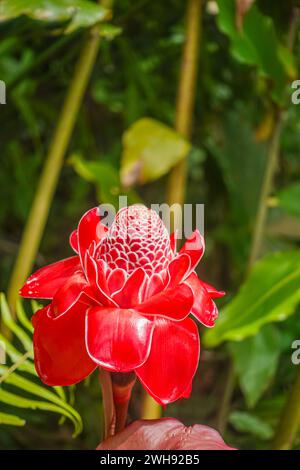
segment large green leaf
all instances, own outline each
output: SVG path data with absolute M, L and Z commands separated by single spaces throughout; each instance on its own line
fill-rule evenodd
M 265 146 L 255 140 L 255 137 L 246 111 L 238 108 L 234 108 L 224 116 L 220 125 L 213 128 L 213 135 L 208 138 L 206 142 L 207 146 L 219 165 L 230 196 L 231 211 L 238 222 L 240 226 L 242 221 L 248 224 L 255 218 L 265 166 Z
M 224 341 L 239 341 L 256 334 L 264 324 L 277 321 L 281 321 L 294 312 L 296 306 L 300 300 L 300 251 L 293 251 L 289 252 L 275 253 L 270 254 L 255 264 L 254 268 L 236 296 L 222 311 L 214 329 L 208 330 L 204 336 L 204 342 L 207 347 L 213 347 L 218 345 Z
M 33 362 L 32 339 L 31 341 L 32 327 L 20 302 L 17 304 L 17 314 L 20 324 L 15 321 L 12 316 L 6 300 L 4 294 L 0 294 L 1 315 L 1 319 L 5 325 L 16 337 L 24 350 L 19 351 L 15 345 L 0 333 L 0 341 L 4 342 L 7 360 L 7 365 L 0 364 L 0 402 L 15 408 L 22 408 L 47 411 L 56 413 L 60 415 L 64 418 L 68 418 L 74 425 L 74 435 L 80 434 L 82 427 L 82 421 L 80 416 L 76 410 L 68 403 L 66 394 L 62 387 L 54 387 L 50 388 L 38 383 L 38 379 Z M 17 415 L 5 414 L 0 415 L 0 424 L 6 424 L 20 426 L 25 424 L 25 420 L 20 419 Z M 33 305 L 35 311 L 37 306 Z
M 121 184 L 119 173 L 115 167 L 108 163 L 103 161 L 89 161 L 84 159 L 79 155 L 73 154 L 69 160 L 76 172 L 85 180 L 95 184 L 99 203 L 110 203 L 117 208 L 119 203 L 119 195 L 127 195 L 128 199 L 128 204 L 133 204 L 141 201 L 140 199 L 134 190 L 124 191 Z
M 234 411 L 230 414 L 229 419 L 230 424 L 235 428 L 238 432 L 243 433 L 251 434 L 260 439 L 265 440 L 270 440 L 273 436 L 274 432 L 272 427 L 267 423 L 261 419 L 254 415 L 247 412 Z
M 277 194 L 278 202 L 279 206 L 287 212 L 300 218 L 300 183 L 296 183 L 283 189 Z
M 26 422 L 25 421 L 25 420 L 20 418 L 17 416 L 1 412 L 0 413 L 0 425 L 6 424 L 4 425 L 19 426 L 24 426 Z
M 142 184 L 159 178 L 165 174 L 175 165 L 185 158 L 188 154 L 191 148 L 191 144 L 187 141 L 171 128 L 160 122 L 149 118 L 142 118 L 134 123 L 124 134 L 123 139 L 123 145 L 124 145 L 121 164 L 121 180 L 125 187 L 131 186 L 138 182 Z
M 48 23 L 65 23 L 68 25 L 64 29 L 64 33 L 69 33 L 79 28 L 85 28 L 104 20 L 110 17 L 110 11 L 102 6 L 89 0 L 3 0 L 0 4 L 0 22 L 3 22 L 18 18 L 20 16 L 25 16 L 31 19 Z
M 273 84 L 272 96 L 277 102 L 281 102 L 283 98 L 283 93 L 288 77 L 293 78 L 297 74 L 293 58 L 287 49 L 280 42 L 277 36 L 272 18 L 261 13 L 258 7 L 254 4 L 245 15 L 243 19 L 243 26 L 242 31 L 238 29 L 236 23 L 236 9 L 235 0 L 217 0 L 219 9 L 218 24 L 220 30 L 229 36 L 231 43 L 231 52 L 236 59 L 243 63 L 257 66 L 260 74 L 272 80 Z
M 247 338 L 240 342 L 229 343 L 229 349 L 232 356 L 239 383 L 245 397 L 248 407 L 253 407 L 269 385 L 276 371 L 280 352 L 279 343 L 280 345 L 280 338 L 279 333 L 275 327 L 271 324 L 266 326 L 254 336 Z

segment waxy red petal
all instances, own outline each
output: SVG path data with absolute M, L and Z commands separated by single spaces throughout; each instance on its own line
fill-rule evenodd
M 117 291 L 118 291 L 124 286 L 127 276 L 126 271 L 122 269 L 118 268 L 112 270 L 107 279 L 108 287 L 110 294 L 112 294 Z
M 194 270 L 194 269 L 197 265 L 202 257 L 204 253 L 205 248 L 205 244 L 204 239 L 198 230 L 195 230 L 192 234 L 186 241 L 182 248 L 180 249 L 179 253 L 182 254 L 187 254 L 190 258 L 191 262 L 190 271 Z
M 65 313 L 78 302 L 79 298 L 83 295 L 84 289 L 88 287 L 85 277 L 82 271 L 79 271 L 72 275 L 74 276 L 69 277 L 62 287 L 58 290 L 53 298 L 52 305 L 52 310 L 54 315 L 57 316 L 63 315 Z
M 56 293 L 77 270 L 81 269 L 79 257 L 75 256 L 53 263 L 38 270 L 30 276 L 19 292 L 19 295 L 26 297 L 33 298 L 52 299 Z
M 186 399 L 190 397 L 192 390 L 192 382 L 191 382 L 185 391 L 182 396 L 182 398 L 186 398 Z
M 70 234 L 69 241 L 70 245 L 73 250 L 74 250 L 77 254 L 79 250 L 78 247 L 78 230 L 76 229 Z
M 176 249 L 178 234 L 178 230 L 175 230 L 170 236 L 170 245 L 173 252 L 176 253 Z
M 141 420 L 133 422 L 123 430 L 115 435 L 101 442 L 97 450 L 111 451 L 116 450 L 120 451 L 137 450 L 160 450 L 177 451 L 177 455 L 180 455 L 179 451 L 183 452 L 187 450 L 195 450 L 199 451 L 204 450 L 236 450 L 226 445 L 220 434 L 214 429 L 204 425 L 196 424 L 192 426 L 184 426 L 181 422 L 174 418 L 162 418 L 155 420 Z M 159 459 L 164 456 L 159 455 Z M 161 460 L 162 465 L 165 460 Z M 204 455 L 196 453 L 200 456 Z M 189 461 L 186 459 L 187 465 Z M 170 455 L 176 455 L 175 453 Z
M 215 304 L 203 284 L 199 279 L 195 273 L 192 273 L 185 282 L 186 284 L 190 286 L 193 291 L 194 295 L 194 304 L 192 308 L 192 313 L 201 323 L 207 327 L 213 327 L 218 316 L 218 310 Z
M 120 307 L 125 308 L 129 308 L 134 306 L 140 304 L 143 299 L 144 285 L 146 277 L 146 273 L 142 268 L 138 268 L 129 276 L 125 283 L 123 287 L 112 296 L 114 300 Z
M 38 320 L 35 324 L 33 340 L 35 364 L 38 374 L 44 383 L 51 386 L 65 386 L 74 384 L 79 382 L 86 378 L 96 367 L 95 363 L 91 360 L 87 353 L 85 345 L 85 313 L 87 307 L 78 303 L 65 314 L 64 316 L 55 317 L 48 315 L 49 307 L 42 309 L 38 315 Z
M 145 364 L 140 367 L 135 371 L 143 385 L 152 397 L 161 405 L 165 405 L 174 401 L 184 396 L 192 380 L 197 369 L 199 359 L 200 345 L 198 332 L 196 324 L 189 318 L 177 323 L 161 318 L 155 321 L 155 329 L 153 334 L 151 352 Z
M 218 290 L 213 286 L 201 280 L 202 285 L 204 286 L 211 298 L 218 298 L 222 297 L 226 294 L 224 291 L 220 291 Z
M 145 297 L 147 299 L 153 296 L 163 290 L 165 285 L 165 281 L 162 278 L 161 274 L 155 273 L 154 273 L 147 282 Z
M 89 255 L 88 251 L 85 257 L 85 270 L 91 289 L 93 292 L 95 297 L 102 305 L 113 306 L 117 306 L 117 303 L 110 297 L 109 290 L 105 272 L 104 263 L 101 259 L 97 261 Z
M 107 369 L 118 372 L 129 372 L 143 364 L 148 358 L 151 346 L 154 323 L 132 310 L 96 307 L 89 310 L 86 317 L 86 343 L 88 352 L 91 358 L 99 365 Z
M 145 314 L 150 315 L 158 316 L 172 319 L 170 320 L 180 321 L 188 316 L 192 308 L 194 301 L 193 290 L 184 284 L 180 284 L 174 288 L 168 289 L 157 294 L 139 305 L 135 307 L 136 310 Z
M 176 257 L 176 258 L 171 261 L 168 267 L 168 278 L 169 276 L 168 284 L 168 288 L 173 287 L 177 285 L 189 274 L 190 270 L 191 263 L 190 258 L 187 254 L 183 254 Z
M 84 266 L 85 256 L 86 251 L 87 251 L 92 243 L 95 242 L 95 247 L 106 235 L 107 227 L 102 224 L 98 207 L 95 207 L 84 214 L 79 223 L 78 228 L 78 245 L 80 258 L 83 266 Z

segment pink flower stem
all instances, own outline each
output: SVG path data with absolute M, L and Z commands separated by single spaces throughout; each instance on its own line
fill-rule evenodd
M 114 405 L 115 409 L 115 434 L 123 430 L 126 424 L 128 409 L 129 404 L 133 387 L 135 383 L 136 377 L 134 373 L 111 373 L 112 382 L 113 398 Z
M 99 379 L 101 387 L 102 393 L 102 402 L 104 417 L 104 440 L 111 436 L 115 435 L 116 419 L 116 414 L 114 405 L 113 396 L 111 376 L 110 372 L 103 369 L 99 368 Z
M 102 400 L 104 416 L 104 439 L 113 436 L 124 428 L 126 424 L 129 403 L 130 401 L 132 389 L 135 383 L 136 377 L 134 373 L 117 373 L 109 372 L 103 369 L 99 368 L 99 379 L 102 391 Z

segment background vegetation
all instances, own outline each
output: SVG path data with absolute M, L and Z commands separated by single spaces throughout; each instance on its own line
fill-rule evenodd
M 298 26 L 299 6 L 296 1 L 275 2 L 270 0 L 245 1 L 223 0 L 202 2 L 175 0 L 164 2 L 146 0 L 106 2 L 99 5 L 91 0 L 31 0 L 27 2 L 4 0 L 0 3 L 0 77 L 7 85 L 7 105 L 1 105 L 0 240 L 0 283 L 2 292 L 9 290 L 10 311 L 3 295 L 1 303 L 2 341 L 6 341 L 9 364 L 0 368 L 0 448 L 94 448 L 101 438 L 101 403 L 97 373 L 88 382 L 67 390 L 44 388 L 35 376 L 32 359 L 30 315 L 37 305 L 19 304 L 15 319 L 15 287 L 32 267 L 31 254 L 36 268 L 71 254 L 66 239 L 83 212 L 100 202 L 117 203 L 118 195 L 126 193 L 130 202 L 141 201 L 148 205 L 182 197 L 173 193 L 175 164 L 179 191 L 186 189 L 185 202 L 205 204 L 205 232 L 207 251 L 199 269 L 200 277 L 227 291 L 216 329 L 202 333 L 202 356 L 190 399 L 169 406 L 162 412 L 167 416 L 175 416 L 186 424 L 199 422 L 219 428 L 231 445 L 241 448 L 300 447 L 300 436 L 297 432 L 300 416 L 299 367 L 291 363 L 293 341 L 300 338 L 299 306 L 300 290 L 300 106 L 291 103 L 291 82 L 299 77 L 300 48 Z M 194 101 L 193 123 L 185 133 L 179 123 L 178 90 L 183 43 L 193 25 L 184 22 L 187 7 L 199 2 L 196 25 L 200 28 L 194 55 L 198 69 Z M 140 416 L 143 399 L 142 392 L 137 386 L 130 410 L 131 419 Z M 60 113 L 68 88 L 69 96 L 62 119 Z M 23 233 L 23 250 L 14 268 Z M 187 162 L 187 181 L 183 176 L 182 162 Z M 294 394 L 289 406 L 285 405 L 289 392 Z M 38 193 L 34 214 L 29 214 Z M 27 246 L 23 230 L 27 221 Z

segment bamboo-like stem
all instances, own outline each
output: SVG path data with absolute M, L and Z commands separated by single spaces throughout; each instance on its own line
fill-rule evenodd
M 111 374 L 107 371 L 103 369 L 99 368 L 99 381 L 101 386 L 102 394 L 102 403 L 104 419 L 104 440 L 111 436 L 115 435 L 116 423 L 116 414 L 113 397 L 113 392 Z
M 235 377 L 234 364 L 230 359 L 229 363 L 224 387 L 224 391 L 217 418 L 217 422 L 216 427 L 222 436 L 226 429 L 227 422 L 230 409 L 230 405 L 232 397 L 234 391 L 235 381 Z
M 161 416 L 161 412 L 162 410 L 160 405 L 146 392 L 144 392 L 142 407 L 141 419 L 159 419 Z
M 283 450 L 287 450 L 292 448 L 297 432 L 300 426 L 300 369 L 298 368 L 295 381 L 292 386 L 281 414 L 272 447 L 274 449 Z M 294 8 L 292 15 L 287 41 L 287 47 L 292 50 L 296 41 L 297 34 L 300 16 L 300 8 Z
M 282 126 L 282 111 L 277 109 L 276 110 L 276 114 L 275 121 L 268 148 L 266 168 L 263 182 L 261 190 L 260 199 L 257 212 L 252 244 L 248 261 L 247 272 L 250 272 L 254 263 L 259 256 L 263 240 L 268 208 L 268 200 L 272 187 L 275 172 L 278 164 L 278 160 L 280 143 L 280 138 Z M 225 382 L 225 392 L 222 398 L 217 418 L 217 429 L 222 435 L 226 429 L 226 428 L 232 395 L 234 391 L 235 377 L 235 370 L 231 358 L 230 360 Z
M 283 113 L 282 109 L 274 108 L 274 125 L 268 149 L 266 168 L 264 178 L 262 185 L 259 204 L 256 219 L 252 243 L 248 264 L 248 273 L 259 256 L 263 240 L 266 222 L 268 207 L 268 198 L 272 189 L 274 177 L 278 164 L 280 145 L 280 140 L 282 129 L 283 117 Z M 300 15 L 300 8 L 294 8 L 292 14 L 286 41 L 287 48 L 291 51 L 293 50 L 297 35 Z
M 202 14 L 202 0 L 188 0 L 186 16 L 186 38 L 182 56 L 180 78 L 176 105 L 175 128 L 183 137 L 190 139 L 191 133 L 197 78 L 198 64 L 198 58 L 200 46 L 201 18 Z M 182 205 L 184 203 L 187 167 L 186 158 L 170 172 L 167 189 L 167 202 L 170 206 L 175 203 Z
M 283 122 L 283 110 L 274 106 L 274 123 L 273 128 L 269 142 L 265 172 L 261 190 L 251 248 L 248 262 L 247 271 L 249 273 L 253 265 L 259 256 L 262 246 L 264 235 L 268 209 L 268 199 L 272 189 L 275 173 L 278 165 L 280 146 L 280 140 Z M 234 384 L 235 374 L 234 368 L 231 361 L 226 382 L 232 393 L 225 394 L 219 413 L 219 430 L 225 430 L 233 391 L 235 389 L 230 384 Z M 287 48 L 291 51 L 295 44 L 300 14 L 300 10 L 296 7 L 293 11 L 286 42 Z M 279 425 L 278 432 L 282 432 L 281 430 L 290 420 L 293 415 L 298 424 L 292 423 L 290 427 L 291 430 L 300 425 L 300 411 L 294 413 L 289 410 L 288 405 L 291 401 L 288 397 L 287 405 L 284 411 Z M 298 391 L 298 401 L 300 404 L 300 372 L 299 376 L 294 385 Z M 275 439 L 276 446 L 281 441 L 278 435 Z M 291 395 L 296 393 L 292 388 Z M 289 443 L 293 440 L 290 434 Z M 289 435 L 287 430 L 285 436 Z
M 288 450 L 292 448 L 296 435 L 300 425 L 300 371 L 298 371 L 295 381 L 291 389 L 282 412 L 277 429 L 275 437 L 273 442 L 272 449 L 277 450 Z
M 248 264 L 248 272 L 250 271 L 254 263 L 259 256 L 261 250 L 264 234 L 268 209 L 268 198 L 271 192 L 275 173 L 278 165 L 280 145 L 280 139 L 282 128 L 283 111 L 280 109 L 275 110 L 275 122 L 268 148 L 266 168 L 261 190 L 259 203 L 256 218 L 252 244 Z
M 50 146 L 49 150 L 34 198 L 22 237 L 19 250 L 8 287 L 8 302 L 13 312 L 14 310 L 19 289 L 32 269 L 47 219 L 50 207 L 63 163 L 64 158 L 74 127 L 82 99 L 84 94 L 96 59 L 100 41 L 100 37 L 96 28 L 92 28 L 87 35 L 76 66 L 58 121 Z
M 183 137 L 189 139 L 191 134 L 197 76 L 199 48 L 200 48 L 200 38 L 202 11 L 202 0 L 188 0 L 186 14 L 186 36 L 182 54 L 180 75 L 178 91 L 176 103 L 175 128 Z M 184 202 L 187 170 L 186 161 L 184 160 L 173 169 L 170 173 L 167 185 L 167 192 L 166 197 L 167 203 L 171 206 L 176 203 L 182 205 Z M 146 419 L 158 419 L 161 415 L 161 407 L 147 394 L 144 398 L 141 416 Z M 173 220 L 177 220 L 175 213 Z

